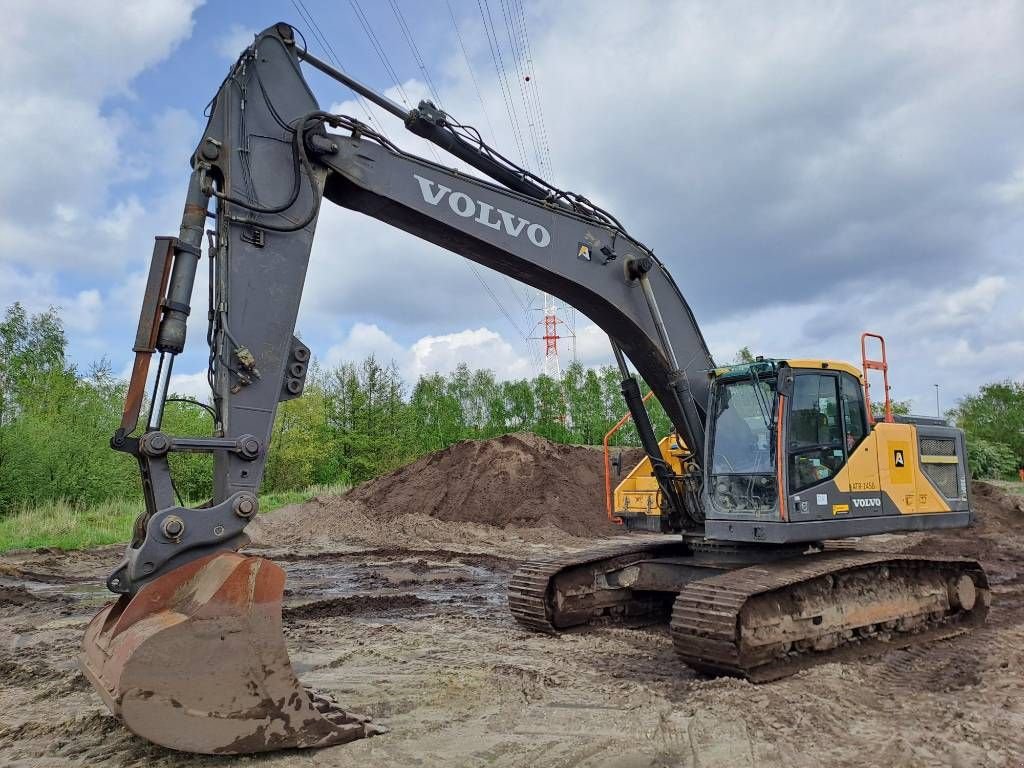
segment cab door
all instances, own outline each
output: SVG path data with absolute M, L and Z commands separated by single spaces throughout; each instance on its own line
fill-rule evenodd
M 830 519 L 850 512 L 850 496 L 848 489 L 840 488 L 835 479 L 847 462 L 846 439 L 840 402 L 840 381 L 836 371 L 795 371 L 792 395 L 787 416 L 787 461 L 789 491 L 793 504 L 793 521 Z

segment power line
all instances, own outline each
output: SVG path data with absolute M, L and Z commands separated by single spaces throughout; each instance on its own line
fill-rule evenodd
M 395 0 L 388 0 L 398 23 L 401 31 L 408 45 L 419 68 L 423 74 L 427 85 L 438 107 L 442 107 L 440 97 L 428 70 L 424 59 L 414 41 L 412 33 L 406 21 L 404 16 Z
M 533 109 L 526 91 L 526 83 L 520 62 L 519 46 L 513 41 L 513 26 L 511 22 L 506 0 L 500 0 L 503 18 L 516 75 L 519 85 L 520 94 L 524 106 L 529 133 L 539 174 L 544 177 L 544 164 L 542 158 L 542 152 L 538 140 L 536 122 Z
M 511 0 L 514 9 L 518 10 L 519 29 L 521 36 L 521 45 L 525 55 L 526 69 L 528 79 L 527 86 L 527 91 L 532 93 L 538 118 L 541 144 L 547 161 L 547 173 L 553 177 L 553 169 L 550 146 L 543 110 L 542 102 L 540 98 L 539 87 L 533 63 L 532 50 L 529 39 L 525 9 L 522 0 Z
M 406 107 L 411 107 L 410 101 L 390 60 L 376 35 L 370 22 L 358 0 L 349 0 L 350 5 L 379 59 L 395 85 L 402 101 Z M 441 158 L 433 144 L 421 138 L 422 142 L 433 156 L 438 165 L 443 165 Z M 409 41 L 411 47 L 416 48 L 410 36 Z
M 441 100 L 426 63 L 415 41 L 415 37 L 398 5 L 396 0 L 388 0 L 400 30 L 413 56 L 415 62 L 424 76 L 427 85 L 436 102 L 437 106 L 441 108 Z M 526 339 L 526 334 L 522 332 L 495 292 L 488 284 L 481 273 L 471 261 L 466 261 L 466 263 L 500 312 L 514 329 L 518 335 Z M 363 14 L 364 30 L 376 41 L 376 37 L 357 0 L 350 0 L 357 15 Z M 396 83 L 398 79 L 393 68 L 381 49 L 378 41 L 375 47 Z M 508 276 L 503 276 L 518 303 L 526 310 L 523 300 L 514 289 L 512 282 Z M 437 152 L 432 145 L 428 145 L 437 158 Z
M 524 166 L 529 166 L 528 157 L 522 139 L 518 120 L 512 105 L 511 90 L 507 83 L 507 77 L 496 35 L 493 34 L 493 23 L 488 27 L 488 19 L 490 12 L 488 4 L 486 16 L 484 10 L 485 1 L 482 5 L 480 0 L 476 0 L 480 13 L 499 84 L 505 103 L 506 108 L 521 161 Z
M 291 0 L 293 6 L 306 23 L 311 34 L 320 44 L 322 48 L 333 61 L 339 70 L 344 72 L 345 70 L 338 56 L 315 20 L 311 11 L 307 8 L 302 0 Z M 378 129 L 385 138 L 390 140 L 378 118 L 372 113 L 365 100 L 358 94 L 354 94 L 356 100 L 363 110 L 370 123 L 376 123 Z
M 410 106 L 409 99 L 391 62 L 358 0 L 349 0 L 352 9 L 370 43 L 406 106 Z M 428 88 L 440 108 L 441 99 L 411 30 L 395 0 L 389 0 L 401 32 L 409 47 L 415 62 L 423 74 Z M 303 0 L 291 0 L 292 4 L 309 27 L 312 35 L 332 59 L 339 70 L 345 71 L 340 59 Z M 522 331 L 493 289 L 488 285 L 480 271 L 471 261 L 465 261 L 467 265 L 504 318 L 524 342 L 532 355 L 534 351 L 528 340 L 528 334 Z M 488 123 L 493 130 L 457 24 L 449 2 L 446 0 L 456 33 Z M 387 136 L 378 118 L 371 112 L 361 96 L 354 94 L 357 100 L 371 122 L 375 122 L 383 135 Z M 515 288 L 513 282 L 507 275 L 502 275 L 510 290 L 524 312 L 528 314 L 528 307 Z M 436 149 L 431 143 L 424 141 L 438 163 L 442 164 Z M 519 127 L 510 111 L 514 131 L 518 131 Z M 517 132 L 516 138 L 521 152 L 523 152 L 521 140 Z M 508 84 L 502 82 L 503 95 Z M 500 45 L 497 56 L 500 62 Z M 511 87 L 507 90 L 511 98 Z M 492 59 L 495 50 L 492 46 Z M 503 74 L 504 69 L 502 60 L 501 65 Z
M 446 5 L 464 60 L 492 138 L 497 135 L 491 122 L 478 81 L 451 5 L 450 0 L 446 0 Z M 525 316 L 529 317 L 529 306 L 515 286 L 514 281 L 506 275 L 502 275 L 510 291 L 523 310 Z
M 451 5 L 450 0 L 446 0 L 446 4 L 448 9 L 450 18 L 458 40 L 465 62 L 485 119 L 487 123 L 492 141 L 496 139 L 496 133 L 492 124 L 473 68 Z
M 509 323 L 515 330 L 517 334 L 525 340 L 528 336 L 518 326 L 504 307 L 497 296 L 486 282 L 474 263 L 467 261 L 467 264 L 482 286 L 491 298 L 501 313 Z
M 508 40 L 516 75 L 520 84 L 520 92 L 539 174 L 543 177 L 551 174 L 550 146 L 547 140 L 542 107 L 533 70 L 532 54 L 529 48 L 526 26 L 525 13 L 520 0 L 500 0 Z M 544 307 L 555 307 L 547 293 L 542 294 Z M 573 353 L 575 358 L 575 332 L 573 327 Z
M 409 100 L 395 71 L 392 66 L 388 57 L 375 33 L 358 0 L 349 0 L 350 5 L 379 59 L 394 83 L 401 98 L 406 107 L 411 107 Z

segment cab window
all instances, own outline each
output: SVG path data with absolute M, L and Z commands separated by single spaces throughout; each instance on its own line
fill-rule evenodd
M 853 376 L 843 372 L 840 378 L 840 391 L 845 430 L 846 448 L 848 453 L 854 449 L 867 433 L 867 422 L 861 385 Z
M 830 479 L 845 463 L 844 436 L 839 407 L 838 379 L 834 374 L 799 374 L 795 378 L 789 417 L 789 438 L 788 443 L 790 488 L 795 492 Z

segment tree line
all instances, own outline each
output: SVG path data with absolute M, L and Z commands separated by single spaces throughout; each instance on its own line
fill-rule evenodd
M 281 403 L 274 424 L 262 492 L 289 491 L 317 484 L 355 484 L 391 470 L 423 455 L 468 438 L 484 438 L 526 430 L 561 443 L 597 444 L 624 412 L 617 369 L 607 367 L 595 370 L 574 363 L 557 379 L 542 375 L 529 379 L 499 381 L 491 371 L 458 366 L 450 375 L 426 374 L 409 386 L 396 367 L 371 357 L 332 368 L 312 364 L 302 397 Z M 113 375 L 109 362 L 101 361 L 81 372 L 68 360 L 66 333 L 56 310 L 31 315 L 17 303 L 0 319 L 0 513 L 61 498 L 84 505 L 112 498 L 140 498 L 138 469 L 131 457 L 108 448 L 111 435 L 119 422 L 127 383 Z M 185 500 L 202 501 L 211 494 L 212 458 L 198 454 L 172 454 L 171 461 L 176 490 Z M 161 427 L 170 433 L 195 436 L 210 435 L 213 421 L 204 409 L 188 402 L 167 402 Z M 629 424 L 614 436 L 615 445 L 638 445 L 635 429 Z M 667 434 L 671 423 L 657 405 L 650 410 L 657 431 Z
M 600 444 L 605 433 L 624 413 L 617 369 L 570 365 L 558 379 L 543 375 L 528 379 L 498 381 L 490 370 L 472 370 L 463 364 L 449 374 L 426 374 L 409 386 L 396 367 L 372 357 L 330 368 L 312 364 L 303 396 L 281 404 L 275 420 L 262 491 L 298 490 L 316 484 L 356 484 L 464 439 L 483 438 L 524 430 L 561 443 Z M 14 303 L 0 321 L 0 513 L 61 498 L 83 506 L 112 498 L 140 498 L 138 468 L 131 458 L 108 448 L 109 438 L 119 422 L 127 383 L 113 375 L 109 362 L 101 361 L 82 371 L 68 360 L 66 333 L 55 309 L 34 315 Z M 977 394 L 964 398 L 949 415 L 967 431 L 971 465 L 976 476 L 1011 478 L 1024 461 L 1024 383 L 1006 382 L 985 385 Z M 211 494 L 211 458 L 200 454 L 174 454 L 171 459 L 176 488 L 184 499 L 199 503 Z M 186 402 L 168 402 L 162 427 L 170 433 L 197 436 L 210 434 L 212 422 L 206 410 Z M 655 399 L 649 407 L 657 434 L 667 434 L 672 426 Z M 613 439 L 615 445 L 638 445 L 636 431 L 629 423 Z M 738 360 L 751 355 L 742 349 Z

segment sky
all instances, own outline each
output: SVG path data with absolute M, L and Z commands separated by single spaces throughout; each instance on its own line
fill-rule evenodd
M 18 300 L 34 313 L 57 306 L 65 320 L 72 358 L 82 369 L 105 357 L 116 373 L 127 375 L 144 279 L 154 235 L 176 234 L 187 183 L 188 159 L 202 131 L 202 112 L 231 64 L 257 31 L 283 19 L 305 33 L 314 54 L 337 57 L 347 72 L 401 103 L 436 95 L 448 113 L 479 128 L 491 145 L 610 210 L 666 263 L 691 305 L 717 361 L 728 362 L 743 345 L 764 356 L 841 358 L 859 363 L 862 330 L 886 335 L 894 398 L 911 400 L 916 413 L 935 413 L 936 383 L 943 411 L 987 381 L 1024 378 L 1024 3 L 1018 2 L 676 2 L 534 2 L 530 0 L 269 0 L 241 3 L 212 0 L 91 1 L 5 0 L 6 40 L 0 51 L 0 147 L 0 310 Z M 330 365 L 371 354 L 398 364 L 407 380 L 465 362 L 508 378 L 534 375 L 540 362 L 539 299 L 533 290 L 360 214 L 324 205 L 297 328 L 319 359 Z M 203 395 L 204 331 L 194 326 L 173 383 L 178 391 Z M 587 366 L 611 363 L 606 336 L 577 313 L 575 354 Z M 322 106 L 368 119 L 349 91 L 313 71 L 306 75 Z M 434 160 L 433 151 L 387 114 L 373 116 L 402 147 Z M 519 17 L 525 22 L 532 66 L 528 74 Z M 195 305 L 205 306 L 205 283 L 198 281 Z

